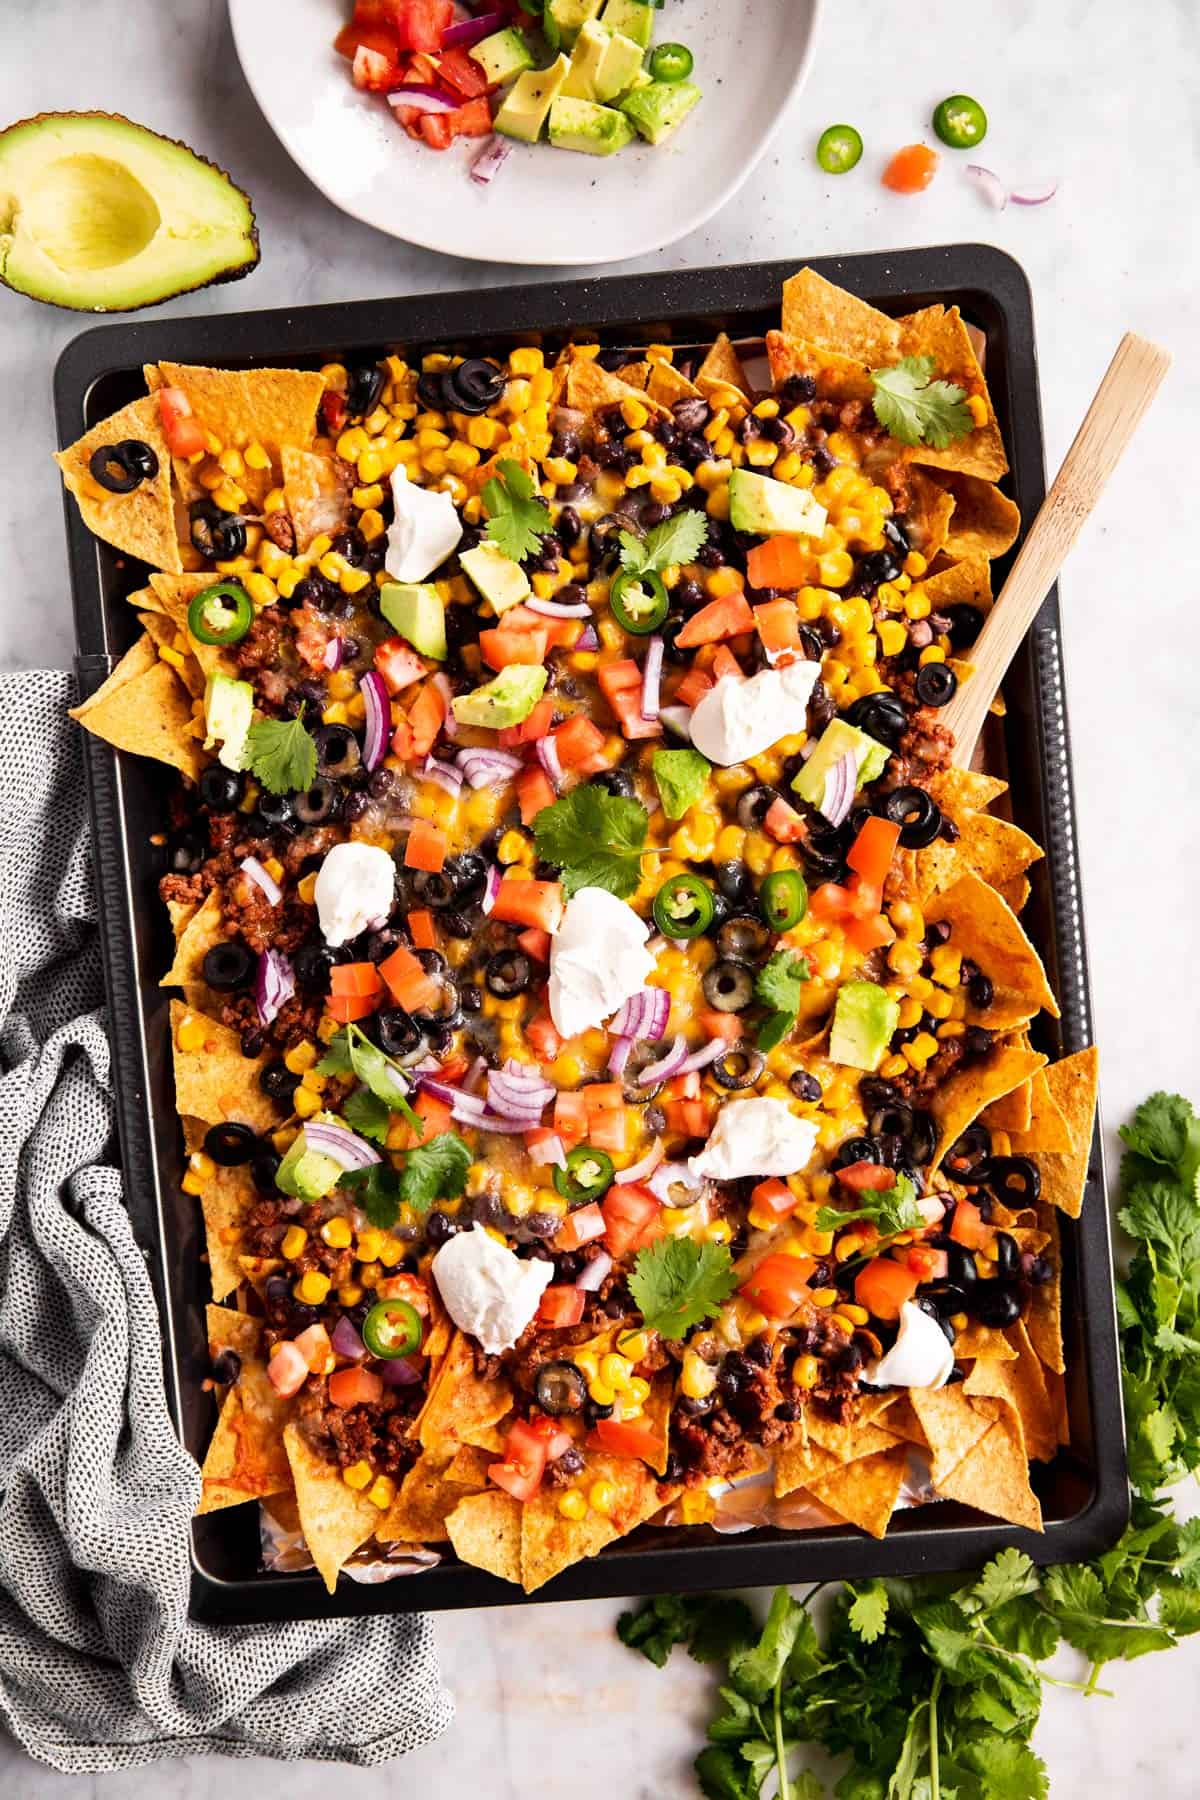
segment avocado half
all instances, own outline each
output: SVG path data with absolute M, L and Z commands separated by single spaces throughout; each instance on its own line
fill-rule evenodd
M 245 276 L 259 261 L 258 236 L 250 200 L 225 173 L 184 145 L 121 117 L 103 113 L 53 113 L 37 115 L 0 131 L 0 283 L 31 298 L 62 307 L 97 312 L 136 310 L 200 287 Z

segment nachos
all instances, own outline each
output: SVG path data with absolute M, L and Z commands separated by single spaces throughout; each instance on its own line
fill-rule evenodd
M 1034 1529 L 1042 1522 L 1029 1470 L 1066 1440 L 1057 1213 L 1079 1213 L 1097 1088 L 1094 1051 L 1051 1064 L 1036 1044 L 1056 999 L 1019 915 L 1040 848 L 1003 815 L 1003 781 L 956 767 L 939 711 L 971 674 L 970 649 L 992 599 L 988 565 L 1017 535 L 1003 444 L 972 333 L 952 307 L 891 319 L 805 270 L 785 284 L 781 325 L 762 345 L 513 348 L 506 361 L 429 352 L 313 371 L 147 367 L 149 393 L 58 458 L 92 529 L 150 571 L 129 599 L 143 635 L 75 716 L 87 730 L 169 766 L 161 891 L 175 934 L 168 1002 L 186 1176 L 207 1229 L 215 1430 L 204 1468 L 203 1511 L 255 1500 L 291 1507 L 325 1582 L 372 1545 L 430 1543 L 530 1590 L 653 1517 L 704 1524 L 731 1484 L 754 1478 L 830 1517 L 882 1535 L 917 1456 L 938 1494 Z

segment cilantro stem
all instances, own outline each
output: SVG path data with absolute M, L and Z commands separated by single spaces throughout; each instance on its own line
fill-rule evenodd
M 943 1680 L 943 1671 L 939 1668 L 934 1678 L 929 1701 L 929 1754 L 930 1776 L 930 1800 L 940 1800 L 940 1774 L 937 1703 Z
M 778 1800 L 791 1800 L 791 1787 L 788 1775 L 783 1733 L 783 1725 L 781 1707 L 781 1696 L 784 1670 L 781 1670 L 775 1684 L 773 1700 L 776 1761 L 779 1778 Z
M 1087 1684 L 1084 1690 L 1085 1697 L 1089 1697 L 1095 1694 L 1097 1690 L 1096 1685 L 1103 1665 L 1099 1662 L 1093 1662 L 1089 1674 Z

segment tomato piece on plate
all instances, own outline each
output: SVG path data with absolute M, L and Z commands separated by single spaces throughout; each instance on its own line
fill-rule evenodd
M 661 1437 L 651 1429 L 635 1420 L 623 1421 L 612 1419 L 597 1420 L 593 1435 L 598 1446 L 618 1457 L 643 1460 L 652 1465 L 660 1460 L 663 1447 Z
M 443 83 L 467 100 L 473 99 L 486 94 L 489 84 L 486 74 L 481 65 L 472 58 L 466 49 L 455 46 L 439 52 L 439 74 Z
M 352 77 L 354 86 L 359 89 L 372 92 L 387 92 L 395 85 L 398 72 L 396 63 L 391 57 L 360 43 L 354 53 L 352 65 Z
M 573 1285 L 551 1285 L 544 1290 L 540 1300 L 537 1318 L 539 1323 L 553 1329 L 574 1326 L 582 1320 L 586 1304 L 586 1293 Z
M 554 1249 L 564 1252 L 575 1251 L 586 1243 L 604 1235 L 606 1229 L 605 1220 L 599 1204 L 594 1202 L 574 1209 L 564 1221 L 552 1241 Z
M 899 1318 L 901 1305 L 911 1299 L 919 1284 L 920 1276 L 909 1267 L 888 1257 L 878 1257 L 869 1262 L 860 1270 L 855 1279 L 855 1296 L 857 1303 L 882 1320 L 894 1321 Z
M 863 878 L 864 882 L 881 890 L 890 868 L 900 835 L 900 825 L 874 814 L 866 820 L 855 837 L 846 858 L 848 867 Z
M 505 1444 L 504 1461 L 489 1466 L 488 1473 L 491 1480 L 521 1501 L 529 1500 L 538 1490 L 548 1458 L 547 1440 L 534 1426 L 517 1420 L 510 1428 Z
M 427 665 L 405 641 L 396 635 L 381 642 L 374 651 L 375 668 L 383 678 L 390 694 L 397 694 L 419 681 L 427 672 Z
M 794 1211 L 799 1202 L 798 1197 L 782 1179 L 772 1177 L 760 1182 L 751 1192 L 751 1203 L 759 1213 L 766 1213 L 777 1219 L 782 1219 Z
M 453 21 L 454 13 L 453 0 L 387 0 L 384 9 L 402 46 L 417 52 L 435 53 L 440 50 L 444 32 Z
M 768 1317 L 779 1319 L 790 1317 L 808 1290 L 809 1278 L 817 1266 L 812 1258 L 793 1256 L 785 1252 L 776 1252 L 766 1257 L 741 1285 L 738 1291 Z
M 898 151 L 888 164 L 882 177 L 883 185 L 898 193 L 911 194 L 923 191 L 930 185 L 940 161 L 937 153 L 924 144 L 911 144 Z
M 158 403 L 160 420 L 167 445 L 173 456 L 187 458 L 205 449 L 206 437 L 200 422 L 193 416 L 190 402 L 184 390 L 177 387 L 164 387 L 158 390 Z
M 606 1242 L 614 1256 L 619 1256 L 650 1241 L 657 1232 L 662 1208 L 657 1198 L 641 1185 L 615 1184 L 605 1196 L 600 1209 L 604 1217 Z
M 870 1191 L 886 1191 L 896 1184 L 896 1176 L 892 1169 L 864 1159 L 844 1166 L 837 1170 L 837 1178 L 841 1183 L 855 1192 Z
M 535 880 L 519 881 L 509 877 L 501 880 L 491 916 L 496 921 L 540 928 L 553 935 L 561 923 L 564 907 L 562 883 Z
M 991 1241 L 992 1228 L 984 1221 L 978 1205 L 964 1198 L 957 1203 L 949 1233 L 953 1241 L 968 1249 L 982 1249 Z
M 373 1404 L 383 1396 L 383 1383 L 381 1377 L 373 1371 L 359 1367 L 351 1367 L 338 1370 L 329 1377 L 327 1387 L 330 1403 L 340 1408 L 346 1408 L 361 1404 Z

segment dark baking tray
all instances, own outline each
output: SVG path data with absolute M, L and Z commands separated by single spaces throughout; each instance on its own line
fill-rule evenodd
M 1083 1218 L 1063 1222 L 1064 1308 L 1072 1446 L 1034 1476 L 1047 1520 L 1044 1537 L 993 1521 L 954 1502 L 900 1514 L 879 1543 L 848 1528 L 789 1534 L 769 1529 L 723 1538 L 703 1528 L 678 1533 L 647 1528 L 558 1577 L 535 1595 L 537 1601 L 948 1570 L 969 1566 L 1013 1543 L 1042 1563 L 1090 1557 L 1112 1543 L 1126 1522 L 1128 1503 L 1111 1269 L 1100 1135 L 1096 1130 Z M 350 353 L 439 346 L 485 354 L 529 341 L 553 350 L 573 336 L 620 345 L 709 341 L 720 328 L 747 339 L 778 322 L 781 283 L 802 260 L 304 308 L 111 325 L 82 333 L 63 351 L 54 382 L 61 443 L 142 392 L 141 364 L 162 358 L 203 364 L 312 366 Z M 172 1096 L 167 991 L 156 985 L 172 951 L 167 920 L 154 889 L 161 867 L 148 838 L 160 823 L 168 778 L 159 768 L 84 735 L 129 1214 L 151 1270 L 161 1310 L 167 1392 L 181 1440 L 201 1458 L 213 1423 L 213 1400 L 203 1391 L 205 1278 L 198 1207 L 179 1188 L 183 1150 Z M 1056 592 L 1051 594 L 1008 676 L 1003 738 L 1014 816 L 1045 847 L 1026 916 L 1062 1005 L 1062 1022 L 1041 1021 L 1039 1042 L 1053 1055 L 1075 1052 L 1092 1038 Z M 820 273 L 893 313 L 953 301 L 987 336 L 987 376 L 1013 467 L 1008 484 L 1027 522 L 1044 499 L 1043 444 L 1030 292 L 1020 265 L 992 247 L 964 246 L 816 260 Z M 192 1613 L 229 1622 L 512 1603 L 522 1599 L 509 1584 L 452 1560 L 420 1576 L 369 1587 L 343 1579 L 331 1598 L 316 1575 L 261 1573 L 255 1509 L 248 1506 L 198 1519 L 192 1527 Z M 66 509 L 81 683 L 91 692 L 136 635 L 136 621 L 123 596 L 144 582 L 143 568 L 91 538 L 69 498 Z

